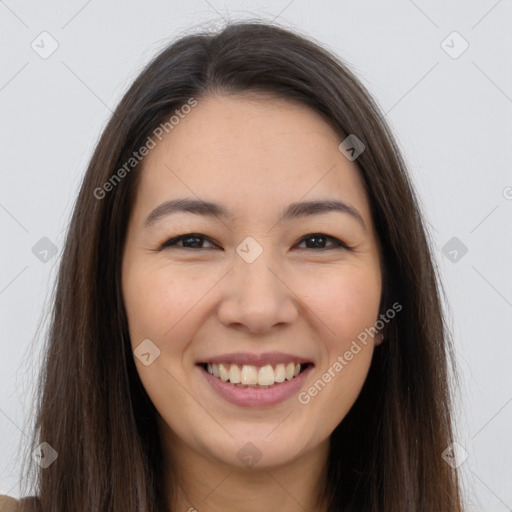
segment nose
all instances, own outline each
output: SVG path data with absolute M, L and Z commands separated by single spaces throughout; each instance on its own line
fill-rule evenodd
M 276 261 L 267 256 L 266 251 L 254 262 L 248 263 L 241 258 L 235 258 L 234 267 L 225 279 L 221 304 L 217 311 L 218 318 L 227 327 L 240 329 L 255 334 L 263 334 L 290 324 L 295 321 L 299 313 L 298 300 L 297 296 L 286 281 L 286 277 Z

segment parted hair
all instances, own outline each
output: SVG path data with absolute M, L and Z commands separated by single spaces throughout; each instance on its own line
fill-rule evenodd
M 171 493 L 175 474 L 165 474 L 168 487 L 164 486 L 162 447 L 156 423 L 156 411 L 136 372 L 121 289 L 121 263 L 129 219 L 144 161 L 136 165 L 101 199 L 96 192 L 173 112 L 193 98 L 198 101 L 212 93 L 230 95 L 260 91 L 304 104 L 322 115 L 343 140 L 352 133 L 366 146 L 355 162 L 364 183 L 381 248 L 383 280 L 381 312 L 397 301 L 403 308 L 386 327 L 384 341 L 375 348 L 367 379 L 354 405 L 331 435 L 325 496 L 332 512 L 462 512 L 459 476 L 443 459 L 442 452 L 453 442 L 453 376 L 455 372 L 452 344 L 441 302 L 442 288 L 421 209 L 402 154 L 379 107 L 346 63 L 313 40 L 293 30 L 260 21 L 228 23 L 224 28 L 185 35 L 167 45 L 147 64 L 124 95 L 100 136 L 83 178 L 71 216 L 51 300 L 51 312 L 38 385 L 31 440 L 27 450 L 24 489 L 38 498 L 26 503 L 25 510 L 45 512 L 153 512 L 166 510 L 166 493 Z M 29 454 L 43 441 L 58 451 L 58 459 L 45 470 L 32 462 Z

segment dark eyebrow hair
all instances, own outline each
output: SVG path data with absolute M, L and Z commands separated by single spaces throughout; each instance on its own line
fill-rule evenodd
M 166 201 L 155 208 L 148 216 L 144 222 L 144 226 L 149 226 L 162 217 L 178 213 L 185 212 L 192 213 L 198 215 L 209 216 L 219 218 L 233 218 L 234 216 L 231 212 L 221 205 L 207 201 L 196 199 L 183 198 Z M 321 214 L 329 212 L 339 212 L 348 214 L 357 220 L 366 231 L 367 229 L 364 220 L 357 210 L 344 202 L 337 199 L 329 199 L 325 200 L 320 200 L 291 203 L 281 214 L 280 220 L 290 220 L 307 216 Z

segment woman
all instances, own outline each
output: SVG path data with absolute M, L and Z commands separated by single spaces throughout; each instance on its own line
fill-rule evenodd
M 452 353 L 442 314 L 438 282 L 418 203 L 396 144 L 376 104 L 345 65 L 316 44 L 283 28 L 261 23 L 235 23 L 215 34 L 188 35 L 169 46 L 146 67 L 125 95 L 105 129 L 89 165 L 74 210 L 59 273 L 33 445 L 41 458 L 33 500 L 17 503 L 26 510 L 123 511 L 261 510 L 262 506 L 291 511 L 413 512 L 462 511 L 457 472 L 441 456 L 453 441 L 451 401 L 448 373 Z

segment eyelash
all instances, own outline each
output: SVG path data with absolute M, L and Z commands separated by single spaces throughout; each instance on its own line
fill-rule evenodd
M 200 250 L 209 249 L 211 248 L 199 247 L 200 248 L 182 247 L 178 246 L 175 244 L 187 238 L 192 237 L 210 241 L 213 244 L 209 238 L 203 235 L 196 233 L 188 233 L 171 238 L 159 246 L 158 250 L 168 249 L 174 247 L 179 249 L 194 250 Z M 331 247 L 316 249 L 308 248 L 311 250 L 323 250 L 342 249 L 351 251 L 355 251 L 342 241 L 334 237 L 321 233 L 311 233 L 300 239 L 299 244 L 311 237 L 322 237 L 332 241 L 337 245 Z

